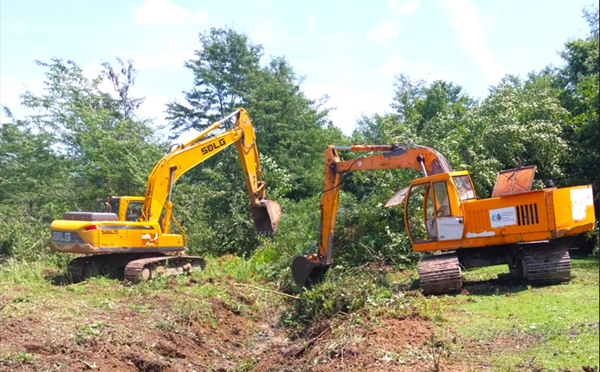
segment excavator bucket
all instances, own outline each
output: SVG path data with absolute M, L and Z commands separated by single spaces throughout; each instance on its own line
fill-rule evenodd
M 255 206 L 251 206 L 251 210 L 254 222 L 256 232 L 262 235 L 272 235 L 277 231 L 278 225 L 282 214 L 280 206 L 276 201 L 266 200 L 259 205 Z
M 310 287 L 314 283 L 318 282 L 328 269 L 330 265 L 328 265 L 314 261 L 304 256 L 299 256 L 294 259 L 291 268 L 293 277 L 296 284 L 300 287 Z

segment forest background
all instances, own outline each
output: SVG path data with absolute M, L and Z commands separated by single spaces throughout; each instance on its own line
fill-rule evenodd
M 229 252 L 253 260 L 261 277 L 291 285 L 289 266 L 295 255 L 315 252 L 319 229 L 319 202 L 323 181 L 325 145 L 404 143 L 430 146 L 444 154 L 454 169 L 470 171 L 478 197 L 489 197 L 498 171 L 523 165 L 538 165 L 534 188 L 541 188 L 549 178 L 559 187 L 593 184 L 595 208 L 599 211 L 599 51 L 598 6 L 584 9 L 583 16 L 591 27 L 587 38 L 568 40 L 560 54 L 564 63 L 533 72 L 524 77 L 507 75 L 481 99 L 471 97 L 457 84 L 445 80 L 427 81 L 400 74 L 394 78 L 395 94 L 390 99 L 391 114 L 362 116 L 350 137 L 341 132 L 328 118 L 327 97 L 315 101 L 307 98 L 302 89 L 303 79 L 285 57 L 271 57 L 268 63 L 261 63 L 265 50 L 246 35 L 230 28 L 215 28 L 200 34 L 195 57 L 184 64 L 195 75 L 183 102 L 171 102 L 166 106 L 170 128 L 156 133 L 151 121 L 137 115 L 144 98 L 130 95 L 136 77 L 135 61 L 104 62 L 102 73 L 93 79 L 86 78 L 76 63 L 58 58 L 36 62 L 46 73 L 44 93 L 23 92 L 21 103 L 35 113 L 21 117 L 13 116 L 8 106 L 3 108 L 8 120 L 0 128 L 0 260 L 24 261 L 45 260 L 64 268 L 71 256 L 51 253 L 48 248 L 51 222 L 71 210 L 93 210 L 96 200 L 107 196 L 142 195 L 152 166 L 163 156 L 172 138 L 190 129 L 201 130 L 241 106 L 247 109 L 254 123 L 268 197 L 281 203 L 284 213 L 277 236 L 270 238 L 257 237 L 254 232 L 237 151 L 226 150 L 185 175 L 174 188 L 174 214 L 187 233 L 189 255 L 218 256 Z M 337 263 L 355 265 L 374 260 L 401 267 L 413 265 L 418 260 L 405 233 L 401 208 L 382 209 L 384 201 L 418 175 L 412 169 L 349 174 L 343 181 L 334 255 Z M 592 233 L 564 242 L 585 252 L 598 254 L 598 228 Z M 108 93 L 99 86 L 108 81 L 114 90 Z

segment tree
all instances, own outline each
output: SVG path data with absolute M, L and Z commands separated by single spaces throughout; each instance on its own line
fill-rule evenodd
M 266 66 L 260 66 L 263 46 L 253 44 L 247 36 L 230 29 L 213 29 L 200 35 L 200 49 L 195 52 L 198 58 L 187 62 L 185 66 L 194 72 L 193 89 L 186 93 L 186 104 L 171 102 L 167 108 L 173 130 L 202 129 L 241 106 L 245 107 L 250 114 L 257 133 L 257 145 L 261 154 L 271 159 L 276 167 L 280 167 L 290 174 L 292 187 L 286 196 L 299 198 L 314 194 L 321 188 L 322 156 L 326 144 L 344 141 L 343 134 L 326 119 L 328 111 L 321 108 L 319 103 L 307 98 L 300 89 L 302 79 L 296 76 L 290 64 L 283 57 L 273 57 Z M 215 187 L 242 189 L 239 179 L 230 177 L 220 184 L 214 182 L 219 178 L 213 170 L 218 169 L 228 175 L 237 174 L 240 169 L 234 151 L 209 160 L 203 169 L 189 173 L 196 183 L 209 176 Z
M 20 251 L 34 242 L 48 239 L 50 222 L 67 210 L 90 210 L 94 205 L 96 199 L 110 195 L 143 195 L 147 175 L 161 155 L 148 122 L 137 118 L 135 111 L 143 100 L 130 97 L 130 89 L 135 80 L 135 70 L 130 63 L 127 67 L 118 59 L 121 69 L 116 73 L 108 63 L 104 64 L 105 70 L 96 78 L 89 80 L 74 62 L 53 59 L 48 63 L 36 62 L 47 70 L 44 92 L 38 95 L 27 91 L 21 97 L 24 106 L 34 109 L 36 113 L 20 119 L 14 118 L 6 108 L 7 115 L 13 122 L 3 124 L 0 131 L 0 211 L 2 215 L 0 227 L 0 244 L 5 250 Z M 116 89 L 116 93 L 101 91 L 99 87 L 103 79 L 109 79 Z M 38 248 L 44 250 L 47 245 L 41 244 Z M 28 249 L 29 254 L 39 254 Z
M 542 181 L 550 179 L 555 180 L 563 176 L 563 170 L 560 164 L 561 157 L 566 149 L 566 144 L 562 136 L 562 131 L 568 116 L 568 112 L 560 104 L 558 97 L 559 92 L 551 86 L 551 76 L 545 72 L 538 74 L 530 73 L 528 79 L 524 81 L 515 76 L 507 76 L 495 87 L 491 87 L 489 96 L 482 103 L 480 115 L 485 122 L 485 127 L 481 138 L 485 151 L 485 156 L 498 160 L 504 169 L 519 167 L 518 157 L 526 165 L 537 165 L 537 178 Z
M 220 29 L 213 28 L 208 32 L 200 33 L 199 38 L 201 49 L 194 51 L 197 58 L 186 62 L 185 67 L 191 69 L 194 75 L 194 88 L 188 92 L 184 92 L 188 106 L 174 101 L 167 105 L 168 118 L 171 122 L 173 129 L 177 131 L 184 131 L 190 129 L 201 130 L 223 117 L 245 102 L 244 97 L 248 94 L 252 86 L 251 81 L 259 69 L 259 63 L 263 51 L 262 46 L 252 44 L 246 35 L 238 33 L 230 29 Z
M 568 150 L 562 160 L 563 166 L 566 170 L 564 181 L 567 185 L 590 183 L 594 185 L 596 205 L 600 202 L 599 193 L 600 185 L 598 177 L 600 169 L 598 160 L 600 156 L 598 145 L 600 141 L 598 124 L 599 120 L 599 65 L 598 6 L 584 9 L 584 18 L 588 21 L 590 28 L 590 33 L 587 39 L 579 39 L 570 41 L 565 44 L 565 48 L 560 54 L 567 64 L 558 70 L 554 83 L 557 88 L 561 90 L 560 99 L 562 106 L 570 112 L 569 120 L 564 128 L 563 137 L 566 141 Z

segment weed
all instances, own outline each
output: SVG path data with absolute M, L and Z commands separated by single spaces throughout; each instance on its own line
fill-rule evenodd
M 247 372 L 253 370 L 256 365 L 256 361 L 254 357 L 250 357 L 252 358 L 245 359 L 238 363 L 235 369 L 235 372 Z
M 75 336 L 75 340 L 78 345 L 82 345 L 88 340 L 98 337 L 102 336 L 102 331 L 106 326 L 106 322 L 101 321 L 82 326 L 77 328 L 76 334 Z
M 213 328 L 216 328 L 216 319 L 213 310 L 212 305 L 199 299 L 191 297 L 184 297 L 184 298 L 177 300 L 172 307 L 173 312 L 178 315 L 178 321 L 183 325 L 190 325 L 195 322 L 199 322 L 203 320 L 208 320 Z
M 31 354 L 23 351 L 20 351 L 16 357 L 16 361 L 17 361 L 19 365 L 23 365 L 28 363 L 34 360 L 34 355 Z
M 152 305 L 150 304 L 146 305 L 142 305 L 131 302 L 132 303 L 129 303 L 128 307 L 133 310 L 136 311 L 141 314 L 146 314 L 150 313 L 150 309 L 152 309 Z
M 433 363 L 433 370 L 436 372 L 440 371 L 441 364 L 443 353 L 444 348 L 444 344 L 436 339 L 434 334 L 432 334 L 428 345 L 431 359 Z
M 170 332 L 175 330 L 175 326 L 171 323 L 164 320 L 160 320 L 154 323 L 154 327 L 164 332 Z

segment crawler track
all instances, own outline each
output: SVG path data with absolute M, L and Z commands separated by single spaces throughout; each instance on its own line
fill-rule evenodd
M 524 249 L 521 260 L 522 278 L 532 285 L 538 286 L 565 283 L 570 282 L 571 272 L 571 267 L 570 256 L 567 248 L 562 247 L 552 243 L 543 243 L 530 248 Z
M 74 283 L 79 282 L 87 278 L 100 273 L 115 272 L 119 272 L 132 260 L 149 257 L 153 254 L 98 254 L 96 255 L 88 255 L 76 258 L 71 261 L 68 266 L 68 271 Z M 161 256 L 165 255 L 159 254 Z
M 461 270 L 458 258 L 455 253 L 447 253 L 445 254 L 423 257 L 420 261 L 417 268 L 419 273 L 421 288 L 424 294 L 441 295 L 439 294 L 459 293 L 462 289 L 462 283 Z
M 124 271 L 124 279 L 136 283 L 149 280 L 161 276 L 172 276 L 186 273 L 190 273 L 195 269 L 204 269 L 205 265 L 205 261 L 203 258 L 191 256 L 165 256 L 161 257 L 152 257 L 134 260 L 128 263 Z
M 151 279 L 160 276 L 168 276 L 189 273 L 198 268 L 204 269 L 205 265 L 205 261 L 201 257 L 185 256 L 169 256 L 159 253 L 156 254 L 149 253 L 145 254 L 108 254 L 90 255 L 76 258 L 69 263 L 68 271 L 74 283 L 79 282 L 98 273 L 113 272 L 124 276 L 124 279 L 135 283 Z

